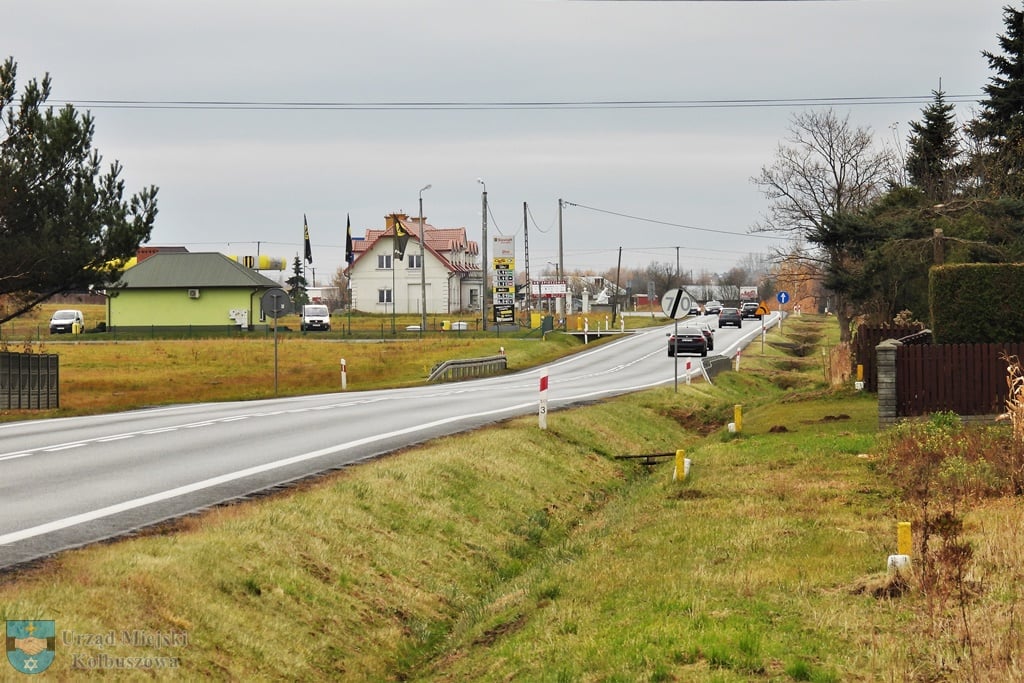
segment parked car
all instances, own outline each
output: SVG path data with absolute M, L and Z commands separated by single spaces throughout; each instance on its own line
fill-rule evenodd
M 706 302 L 704 306 L 704 315 L 716 315 L 720 313 L 723 308 L 723 304 L 719 301 L 715 300 L 711 300 Z
M 718 326 L 720 328 L 730 325 L 734 325 L 739 328 L 742 327 L 742 317 L 739 309 L 728 307 L 726 308 L 722 308 L 719 315 Z
M 329 311 L 327 305 L 317 304 L 307 304 L 302 307 L 300 315 L 300 331 L 318 330 L 329 331 L 331 327 Z
M 701 321 L 696 321 L 694 324 L 704 335 L 707 341 L 707 350 L 712 351 L 714 347 L 714 328 L 709 323 Z
M 83 314 L 80 310 L 70 309 L 62 309 L 55 312 L 51 318 L 49 325 L 49 329 L 51 334 L 63 333 L 84 332 L 85 323 Z
M 707 340 L 703 332 L 698 327 L 683 327 L 678 329 L 678 333 L 669 336 L 668 345 L 668 357 L 684 354 L 697 354 L 701 356 L 706 356 L 708 351 Z
M 740 308 L 742 318 L 751 318 L 762 319 L 762 315 L 760 312 L 760 304 L 756 302 L 744 302 Z

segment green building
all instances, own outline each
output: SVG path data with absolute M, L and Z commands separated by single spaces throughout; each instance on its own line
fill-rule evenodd
M 219 253 L 157 252 L 125 271 L 116 286 L 108 291 L 107 324 L 111 328 L 152 327 L 213 327 L 240 326 L 244 329 L 262 321 L 261 298 L 266 291 L 281 287 L 277 282 Z

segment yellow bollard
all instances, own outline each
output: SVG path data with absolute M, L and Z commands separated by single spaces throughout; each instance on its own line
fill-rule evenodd
M 864 374 L 864 367 L 861 363 L 857 365 L 856 374 L 857 377 L 856 381 L 863 382 Z
M 734 416 L 735 432 L 739 434 L 742 430 L 742 404 L 734 404 Z
M 897 526 L 897 554 L 911 556 L 912 554 L 912 535 L 910 522 L 899 522 Z
M 679 449 L 676 451 L 675 464 L 675 469 L 673 475 L 673 481 L 680 481 L 685 480 L 687 473 L 685 454 L 685 450 Z

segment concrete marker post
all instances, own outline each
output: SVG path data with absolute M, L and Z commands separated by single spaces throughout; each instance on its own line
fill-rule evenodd
M 910 522 L 899 522 L 897 525 L 897 554 L 912 556 L 912 534 Z
M 673 473 L 673 481 L 684 481 L 687 479 L 691 463 L 690 459 L 685 458 L 685 451 L 682 449 L 677 449 L 675 457 L 675 465 Z
M 547 402 L 548 380 L 548 371 L 544 370 L 540 376 L 539 389 L 539 428 L 543 430 L 547 430 Z

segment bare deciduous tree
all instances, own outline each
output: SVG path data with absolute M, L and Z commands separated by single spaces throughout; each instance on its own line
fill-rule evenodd
M 754 230 L 787 233 L 805 247 L 800 251 L 804 258 L 819 265 L 824 273 L 845 271 L 851 266 L 844 248 L 843 239 L 835 240 L 834 227 L 838 219 L 862 209 L 883 192 L 896 171 L 895 157 L 890 150 L 876 151 L 870 128 L 852 127 L 848 117 L 840 118 L 833 110 L 808 111 L 793 115 L 787 140 L 778 146 L 774 163 L 761 169 L 760 174 L 752 179 L 769 201 L 769 208 L 762 222 Z M 842 291 L 835 291 L 835 309 L 843 341 L 849 341 L 854 312 Z

